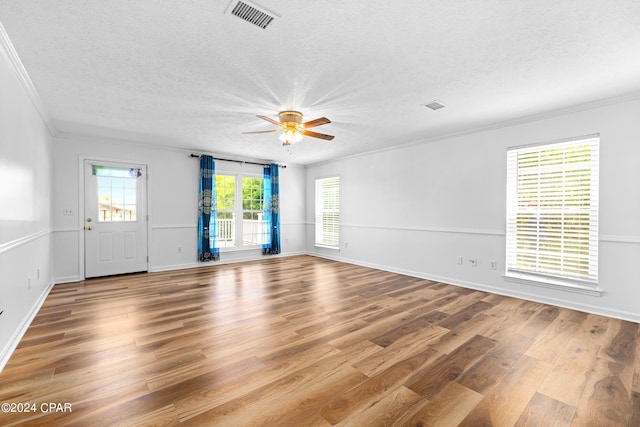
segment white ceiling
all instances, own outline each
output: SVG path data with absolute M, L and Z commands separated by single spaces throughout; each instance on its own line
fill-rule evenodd
M 255 4 L 280 16 L 266 31 L 225 13 L 230 0 L 56 0 L 0 0 L 0 19 L 58 131 L 111 136 L 241 158 L 307 164 L 468 131 L 640 91 L 640 0 L 443 0 L 365 1 L 255 0 Z M 277 112 L 287 109 L 302 111 L 305 121 L 326 115 L 333 123 L 313 129 L 336 136 L 331 142 L 306 137 L 288 153 L 275 134 L 244 135 L 240 132 L 273 129 L 272 125 L 255 117 L 256 113 L 277 119 Z M 446 109 L 431 111 L 421 105 L 435 99 L 447 105 Z

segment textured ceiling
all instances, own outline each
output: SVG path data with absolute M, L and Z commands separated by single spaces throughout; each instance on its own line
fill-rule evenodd
M 364 1 L 258 0 L 254 3 L 280 16 L 266 31 L 225 13 L 230 1 L 120 0 L 0 0 L 0 19 L 58 131 L 122 137 L 138 141 L 238 157 L 307 164 L 494 125 L 640 91 L 640 0 L 446 0 Z M 337 136 L 330 142 L 306 137 L 290 153 L 281 146 L 276 134 L 244 135 L 240 132 L 272 129 L 272 125 L 255 117 L 256 113 L 277 119 L 277 112 L 287 109 L 302 111 L 305 121 L 326 115 L 333 123 L 313 129 Z M 446 109 L 431 111 L 421 105 L 435 99 L 447 105 Z

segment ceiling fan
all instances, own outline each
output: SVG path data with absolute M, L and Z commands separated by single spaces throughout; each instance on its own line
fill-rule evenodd
M 279 122 L 266 116 L 261 115 L 257 115 L 257 117 L 276 125 L 280 128 L 271 130 L 250 132 L 242 132 L 246 134 L 269 133 L 283 131 L 279 138 L 283 143 L 284 146 L 288 146 L 300 141 L 303 135 L 311 137 L 318 138 L 330 141 L 334 136 L 307 130 L 307 129 L 330 123 L 332 122 L 327 118 L 323 117 L 302 123 L 302 113 L 295 111 L 283 111 L 279 113 Z

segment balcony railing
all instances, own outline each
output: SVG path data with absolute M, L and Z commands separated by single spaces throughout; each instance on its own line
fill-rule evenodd
M 261 245 L 267 242 L 269 237 L 268 221 L 260 220 L 242 220 L 243 240 L 243 246 L 257 245 Z M 235 246 L 235 240 L 236 232 L 235 219 L 217 219 L 217 245 L 220 247 L 228 247 Z
M 235 219 L 217 219 L 217 234 L 216 239 L 220 242 L 228 242 L 234 240 L 235 232 Z

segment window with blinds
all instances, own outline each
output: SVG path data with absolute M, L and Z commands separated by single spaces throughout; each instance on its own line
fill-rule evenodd
M 331 177 L 329 178 L 317 179 L 315 191 L 316 198 L 315 202 L 315 244 L 319 246 L 339 247 L 339 177 Z
M 544 144 L 509 148 L 508 153 L 507 176 L 506 273 L 520 277 L 524 274 L 535 280 L 564 284 L 597 285 L 598 275 L 598 197 L 599 135 L 584 137 Z

